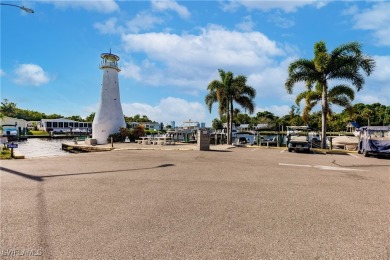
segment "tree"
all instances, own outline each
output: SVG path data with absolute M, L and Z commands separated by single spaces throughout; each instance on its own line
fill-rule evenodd
M 234 108 L 234 102 L 238 104 L 245 109 L 248 109 L 251 114 L 254 110 L 254 102 L 253 100 L 256 94 L 256 92 L 254 88 L 246 84 L 247 79 L 244 75 L 240 75 L 235 78 L 233 72 L 226 72 L 220 68 L 219 70 L 220 80 L 214 80 L 209 84 L 207 88 L 209 92 L 205 98 L 205 102 L 211 114 L 212 104 L 218 102 L 219 106 L 219 114 L 222 121 L 222 115 L 226 115 L 227 119 L 227 138 L 228 144 L 232 144 L 232 127 Z
M 252 87 L 247 85 L 247 77 L 242 75 L 240 75 L 235 78 L 233 78 L 233 82 L 231 91 L 232 98 L 230 101 L 230 109 L 231 117 L 230 115 L 231 125 L 232 126 L 233 117 L 235 109 L 234 109 L 233 105 L 234 101 L 236 103 L 246 110 L 251 114 L 255 111 L 254 110 L 255 106 L 254 99 L 256 95 L 256 90 Z M 245 118 L 241 118 L 243 123 L 244 121 L 250 124 L 250 120 L 249 116 L 246 118 L 243 116 Z M 245 113 L 240 115 L 246 115 L 246 113 Z M 231 132 L 230 134 L 230 140 L 231 138 Z
M 95 116 L 95 112 L 93 112 L 88 116 L 86 117 L 85 121 L 88 122 L 93 122 Z
M 289 116 L 289 125 L 294 126 L 299 126 L 303 124 L 303 121 L 300 116 L 300 108 L 294 105 L 292 105 L 290 109 Z
M 10 117 L 14 117 L 16 112 L 16 103 L 10 102 L 9 103 L 8 99 L 4 99 L 3 102 L 1 102 L 0 110 L 2 115 Z
M 76 115 L 72 115 L 74 116 L 67 117 L 67 119 L 74 120 L 74 121 L 83 122 L 84 120 L 80 117 L 82 116 Z
M 334 104 L 344 107 L 352 113 L 352 106 L 351 101 L 353 101 L 355 94 L 353 89 L 346 85 L 338 85 L 329 89 L 328 94 L 328 112 L 327 116 L 331 117 L 332 112 L 331 105 Z M 301 101 L 304 99 L 305 101 L 305 106 L 302 112 L 302 118 L 305 124 L 309 124 L 309 116 L 311 111 L 322 99 L 322 89 L 318 83 L 312 91 L 311 85 L 307 86 L 307 90 L 297 95 L 296 99 L 296 103 L 299 107 Z
M 257 112 L 256 116 L 254 120 L 254 124 L 266 124 L 268 129 L 277 129 L 277 125 L 280 124 L 282 124 L 277 120 L 280 119 L 271 112 L 267 111 L 262 111 L 264 112 Z
M 212 104 L 218 102 L 218 109 L 221 120 L 224 113 L 227 117 L 227 121 L 228 143 L 231 143 L 230 136 L 231 128 L 230 121 L 230 116 L 229 109 L 230 103 L 228 99 L 230 90 L 232 87 L 233 77 L 234 77 L 232 72 L 226 72 L 221 69 L 219 69 L 220 80 L 214 80 L 209 84 L 207 88 L 209 92 L 205 98 L 205 102 L 211 114 Z
M 214 120 L 213 118 L 212 124 L 212 128 L 215 129 L 219 129 L 223 128 L 223 124 L 222 124 L 221 120 L 220 120 L 216 118 Z
M 353 42 L 341 45 L 328 54 L 325 42 L 321 41 L 314 45 L 314 60 L 302 59 L 298 59 L 290 64 L 288 70 L 289 76 L 285 83 L 285 87 L 288 93 L 292 94 L 293 87 L 296 83 L 301 82 L 306 83 L 306 86 L 311 90 L 315 84 L 316 91 L 321 91 L 321 108 L 322 116 L 321 123 L 322 140 L 321 147 L 326 148 L 326 142 L 327 117 L 329 110 L 329 91 L 335 88 L 341 91 L 346 90 L 346 85 L 339 85 L 329 89 L 330 80 L 345 80 L 350 81 L 357 91 L 361 90 L 365 81 L 361 71 L 364 71 L 368 77 L 373 72 L 375 65 L 375 61 L 370 57 L 363 54 L 361 50 L 361 46 L 358 42 Z
M 142 116 L 142 117 L 138 114 L 134 115 L 133 117 L 129 117 L 125 116 L 125 121 L 128 122 L 149 122 L 153 121 L 151 120 L 145 115 Z
M 367 107 L 365 108 L 364 108 L 361 114 L 362 117 L 366 119 L 367 119 L 367 124 L 368 126 L 372 125 L 370 123 L 370 118 L 374 115 L 374 111 L 371 109 Z
M 233 120 L 236 125 L 244 124 L 248 124 L 252 126 L 253 125 L 252 122 L 251 118 L 248 114 L 238 113 L 238 114 L 234 116 L 234 120 Z

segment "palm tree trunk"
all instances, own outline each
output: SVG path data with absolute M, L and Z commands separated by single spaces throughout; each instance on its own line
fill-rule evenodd
M 230 121 L 230 113 L 229 104 L 229 100 L 227 100 L 227 109 L 226 113 L 227 121 L 227 144 L 230 144 L 230 138 L 231 140 L 230 135 L 231 130 Z
M 326 149 L 326 139 L 327 121 L 328 108 L 327 91 L 327 87 L 326 82 L 323 86 L 322 99 L 322 120 L 321 137 L 322 135 L 321 142 L 321 147 L 322 149 Z
M 232 144 L 232 134 L 233 118 L 233 112 L 234 114 L 233 107 L 233 100 L 231 100 L 230 103 L 230 114 L 231 112 L 230 117 L 230 143 L 228 144 Z

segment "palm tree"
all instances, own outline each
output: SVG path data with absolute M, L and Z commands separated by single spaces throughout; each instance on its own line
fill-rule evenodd
M 330 90 L 339 91 L 342 93 L 346 90 L 345 85 L 339 85 L 329 89 L 329 81 L 334 80 L 345 80 L 350 81 L 357 91 L 361 90 L 365 81 L 363 76 L 361 70 L 368 76 L 372 73 L 375 66 L 375 61 L 370 57 L 363 54 L 361 50 L 361 46 L 358 42 L 353 42 L 341 45 L 328 54 L 325 42 L 321 41 L 314 45 L 314 60 L 299 59 L 291 63 L 288 68 L 289 76 L 285 83 L 286 91 L 291 94 L 295 84 L 299 82 L 304 82 L 310 89 L 314 83 L 317 92 L 321 91 L 322 125 L 321 131 L 322 133 L 322 140 L 321 147 L 326 148 L 327 115 L 329 111 L 329 104 Z
M 328 113 L 327 115 L 328 117 L 332 114 L 331 105 L 335 104 L 345 108 L 352 113 L 353 108 L 351 103 L 354 99 L 355 94 L 353 89 L 346 85 L 338 85 L 329 89 L 328 96 Z M 307 90 L 302 92 L 298 94 L 295 101 L 298 106 L 302 100 L 305 100 L 305 106 L 302 112 L 302 118 L 305 124 L 308 124 L 310 112 L 322 99 L 322 91 L 321 87 L 317 84 L 315 90 L 312 90 L 312 88 L 309 84 L 307 87 Z
M 227 93 L 231 92 L 233 77 L 234 77 L 232 72 L 226 72 L 222 69 L 218 69 L 221 80 L 214 80 L 209 84 L 207 88 L 209 92 L 205 98 L 205 102 L 211 114 L 211 112 L 213 103 L 218 102 L 219 114 L 221 118 L 225 114 L 227 118 L 228 143 L 231 143 L 231 140 L 229 139 L 230 127 L 230 118 L 229 107 L 230 103 L 228 99 L 229 94 Z
M 244 75 L 240 75 L 235 78 L 233 72 L 226 72 L 223 70 L 219 69 L 219 72 L 221 80 L 214 80 L 209 84 L 207 88 L 209 91 L 205 98 L 205 102 L 210 112 L 212 108 L 213 103 L 218 102 L 219 104 L 219 111 L 220 117 L 225 114 L 227 118 L 227 140 L 228 144 L 232 144 L 232 124 L 234 116 L 234 102 L 235 102 L 251 113 L 253 113 L 255 104 L 253 100 L 256 94 L 256 90 L 252 87 L 246 84 L 247 79 Z
M 256 95 L 256 90 L 252 87 L 247 85 L 247 77 L 242 75 L 239 75 L 235 78 L 233 78 L 233 82 L 231 90 L 230 109 L 231 116 L 230 117 L 231 122 L 230 123 L 231 127 L 233 122 L 234 110 L 233 103 L 235 102 L 236 103 L 246 110 L 251 114 L 255 111 L 254 110 L 255 106 L 254 99 Z M 231 131 L 230 134 L 230 140 L 232 139 L 231 135 Z

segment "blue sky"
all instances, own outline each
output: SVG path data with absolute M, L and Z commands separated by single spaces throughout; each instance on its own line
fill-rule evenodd
M 374 58 L 377 64 L 375 72 L 367 78 L 364 88 L 357 93 L 354 103 L 380 103 L 390 106 L 390 2 L 385 1 L 215 1 L 66 1 L 42 0 L 38 1 L 0 1 L 4 3 L 22 5 L 33 9 L 35 13 L 30 15 L 15 7 L 1 6 L 1 98 L 17 103 L 19 108 L 34 110 L 49 114 L 56 113 L 64 116 L 79 115 L 84 117 L 96 111 L 99 103 L 102 73 L 99 67 L 101 53 L 110 51 L 120 57 L 119 65 L 122 70 L 119 75 L 122 107 L 125 115 L 130 116 L 137 114 L 146 115 L 153 120 L 166 124 L 173 120 L 178 125 L 187 120 L 205 122 L 210 127 L 212 119 L 218 117 L 216 105 L 210 115 L 204 103 L 208 83 L 219 78 L 218 69 L 248 76 L 248 84 L 257 90 L 255 113 L 266 110 L 280 116 L 288 113 L 302 87 L 297 85 L 293 95 L 288 95 L 284 87 L 289 63 L 298 58 L 313 58 L 313 44 L 321 40 L 325 41 L 329 51 L 342 44 L 352 41 L 359 41 L 363 46 L 363 51 Z

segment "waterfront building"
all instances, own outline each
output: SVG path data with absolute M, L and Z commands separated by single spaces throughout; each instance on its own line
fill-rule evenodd
M 156 122 L 131 122 L 126 125 L 130 128 L 134 128 L 136 126 L 141 126 L 146 130 L 154 130 L 159 131 L 161 126 L 160 123 Z
M 126 125 L 120 100 L 119 85 L 118 73 L 120 70 L 117 63 L 120 58 L 110 52 L 101 54 L 102 61 L 101 62 L 100 68 L 103 72 L 103 75 L 101 91 L 101 98 L 99 107 L 94 117 L 92 138 L 97 140 L 97 144 L 105 144 L 109 135 L 118 132 L 122 128 L 126 127 Z
M 61 133 L 90 133 L 92 130 L 92 122 L 81 122 L 68 119 L 64 118 L 59 118 L 57 119 L 42 119 L 38 125 L 38 129 L 41 130 L 48 132 Z

